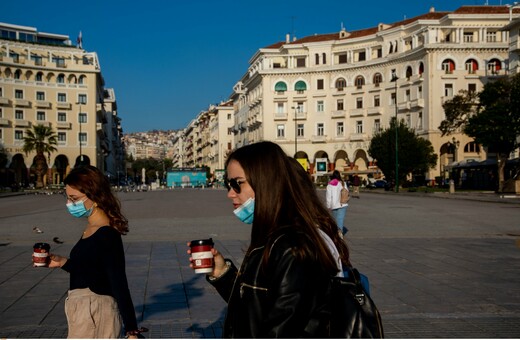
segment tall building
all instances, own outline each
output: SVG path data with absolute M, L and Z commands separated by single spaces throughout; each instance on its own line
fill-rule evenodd
M 281 145 L 288 155 L 294 156 L 315 176 L 335 168 L 348 173 L 377 173 L 376 161 L 367 153 L 370 141 L 375 132 L 388 127 L 392 118 L 403 120 L 421 137 L 430 141 L 439 157 L 437 167 L 425 175 L 427 179 L 444 178 L 451 163 L 463 160 L 481 160 L 491 156 L 469 137 L 461 133 L 442 137 L 438 128 L 444 117 L 443 102 L 451 98 L 461 90 L 480 91 L 488 80 L 508 74 L 510 40 L 508 30 L 502 29 L 520 15 L 519 11 L 506 6 L 463 6 L 452 12 L 436 12 L 433 7 L 423 15 L 390 24 L 381 23 L 375 27 L 353 31 L 343 27 L 337 33 L 321 34 L 300 38 L 287 36 L 286 40 L 258 50 L 251 60 L 247 72 L 235 85 L 231 98 L 234 103 L 234 143 L 236 147 L 262 140 L 271 140 Z
M 34 174 L 30 171 L 36 153 L 25 155 L 22 149 L 27 129 L 39 124 L 51 127 L 58 137 L 57 152 L 52 153 L 47 162 L 49 170 L 45 179 L 47 184 L 60 184 L 71 167 L 81 164 L 90 164 L 115 175 L 124 153 L 120 148 L 120 119 L 117 115 L 117 107 L 113 90 L 106 91 L 97 53 L 84 50 L 81 45 L 81 35 L 78 39 L 78 46 L 74 45 L 67 35 L 38 32 L 37 28 L 0 23 L 0 151 L 6 154 L 8 159 L 7 169 L 2 169 L 2 185 L 17 183 L 24 185 L 34 182 Z

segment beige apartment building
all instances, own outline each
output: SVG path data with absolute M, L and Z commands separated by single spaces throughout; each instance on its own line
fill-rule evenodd
M 444 117 L 442 103 L 462 90 L 481 91 L 485 83 L 491 79 L 508 74 L 510 45 L 509 32 L 503 28 L 519 16 L 519 11 L 506 6 L 463 6 L 451 12 L 437 12 L 433 7 L 423 15 L 390 24 L 381 23 L 375 27 L 353 31 L 346 27 L 335 33 L 314 35 L 301 38 L 287 36 L 286 40 L 258 50 L 250 60 L 250 65 L 244 77 L 237 82 L 231 95 L 234 105 L 234 148 L 261 140 L 271 140 L 282 146 L 289 156 L 294 156 L 315 176 L 334 169 L 351 173 L 380 175 L 375 162 L 367 152 L 373 133 L 388 127 L 393 116 L 403 120 L 420 136 L 430 141 L 439 157 L 437 167 L 426 174 L 426 179 L 445 178 L 449 164 L 466 160 L 482 160 L 493 157 L 466 135 L 458 134 L 442 137 L 438 128 Z
M 45 180 L 46 184 L 59 184 L 70 169 L 81 163 L 94 165 L 110 175 L 115 175 L 124 167 L 120 164 L 124 158 L 121 141 L 121 122 L 117 114 L 117 105 L 113 89 L 106 90 L 97 54 L 93 52 L 88 52 L 81 48 L 81 40 L 78 46 L 74 46 L 67 35 L 38 32 L 37 28 L 0 23 L 0 150 L 6 154 L 8 159 L 7 168 L 2 170 L 2 185 L 17 183 L 24 185 L 34 182 L 30 169 L 33 164 L 34 153 L 25 155 L 22 150 L 25 131 L 35 125 L 40 124 L 51 127 L 58 137 L 57 152 L 52 153 L 48 162 L 49 169 Z

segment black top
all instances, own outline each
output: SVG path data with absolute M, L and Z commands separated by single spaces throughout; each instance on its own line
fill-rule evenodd
M 70 273 L 70 290 L 84 288 L 88 288 L 96 294 L 112 296 L 116 301 L 125 326 L 125 331 L 137 330 L 137 325 L 135 312 L 128 285 L 125 269 L 125 261 L 124 252 L 121 235 L 115 228 L 108 226 L 104 226 L 99 228 L 96 232 L 89 237 L 84 239 L 80 239 L 71 251 L 69 260 L 61 268 Z

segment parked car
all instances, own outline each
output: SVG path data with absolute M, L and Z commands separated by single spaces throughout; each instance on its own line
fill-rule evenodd
M 387 181 L 385 180 L 374 180 L 376 181 L 371 181 L 368 185 L 367 183 L 367 188 L 373 189 L 378 188 L 385 188 L 387 185 Z

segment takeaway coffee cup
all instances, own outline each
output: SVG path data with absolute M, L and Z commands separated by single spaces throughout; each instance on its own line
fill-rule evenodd
M 36 243 L 33 247 L 33 253 L 32 257 L 33 261 L 33 267 L 47 267 L 49 264 L 50 260 L 49 255 L 50 245 L 47 243 Z
M 207 239 L 195 240 L 190 242 L 191 254 L 193 261 L 193 267 L 196 273 L 211 273 L 213 270 L 213 255 L 211 251 L 214 244 L 212 238 Z

